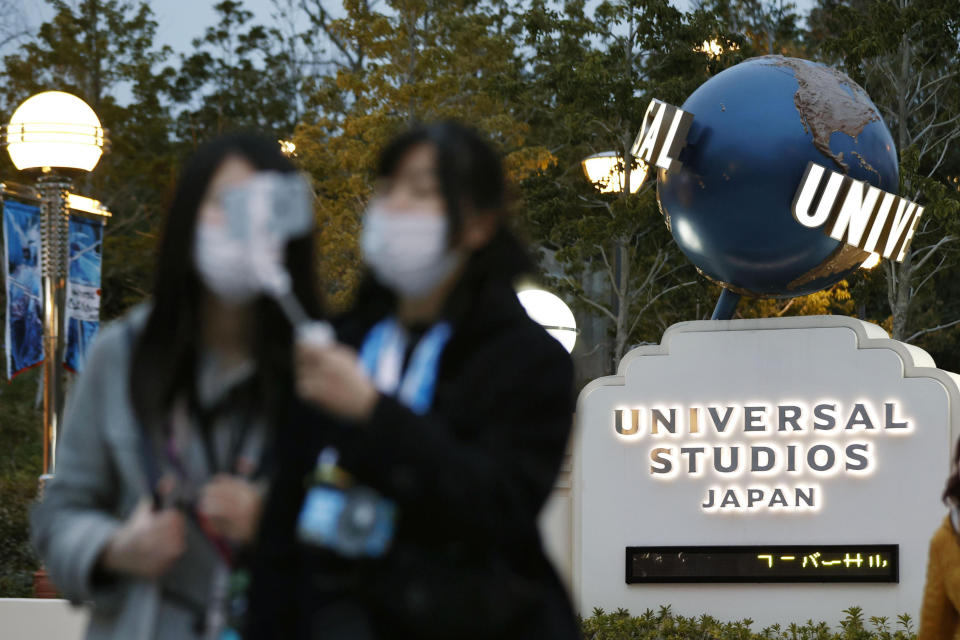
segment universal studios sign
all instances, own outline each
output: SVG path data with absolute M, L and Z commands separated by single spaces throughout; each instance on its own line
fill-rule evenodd
M 613 429 L 626 440 L 649 437 L 649 470 L 652 478 L 663 481 L 697 481 L 709 483 L 700 508 L 715 514 L 724 511 L 747 513 L 760 509 L 783 510 L 819 509 L 824 499 L 822 482 L 837 477 L 859 477 L 871 475 L 877 464 L 874 438 L 909 434 L 912 430 L 911 421 L 898 419 L 902 410 L 897 402 L 884 402 L 881 410 L 868 402 L 857 402 L 846 408 L 833 401 L 820 401 L 814 403 L 746 404 L 729 404 L 725 406 L 652 408 L 619 408 L 613 410 Z
M 844 608 L 856 603 L 871 615 L 917 614 L 923 589 L 929 537 L 946 513 L 939 497 L 949 470 L 954 425 L 959 424 L 960 395 L 954 375 L 938 369 L 924 351 L 890 339 L 881 327 L 843 316 L 682 322 L 666 331 L 661 344 L 637 348 L 625 356 L 616 375 L 592 381 L 580 394 L 573 462 L 573 589 L 580 611 L 622 607 L 637 612 L 669 603 L 683 615 L 711 614 L 725 619 L 748 617 L 763 625 L 790 620 L 840 620 Z

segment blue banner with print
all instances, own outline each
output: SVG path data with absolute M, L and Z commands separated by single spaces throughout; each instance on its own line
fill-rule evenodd
M 66 296 L 65 323 L 67 339 L 63 365 L 73 371 L 80 372 L 83 368 L 87 351 L 99 329 L 99 311 L 100 307 L 103 225 L 102 221 L 73 216 L 69 220 L 69 266 Z
M 44 358 L 43 341 L 41 267 L 40 261 L 41 241 L 41 221 L 39 207 L 6 200 L 3 204 L 3 233 L 5 241 L 4 260 L 6 291 L 5 338 L 6 370 L 8 380 L 23 371 L 42 362 Z

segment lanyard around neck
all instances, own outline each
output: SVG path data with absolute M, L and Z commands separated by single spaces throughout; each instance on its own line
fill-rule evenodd
M 379 392 L 395 397 L 415 413 L 424 414 L 428 412 L 433 403 L 440 357 L 453 332 L 448 322 L 441 322 L 434 325 L 423 335 L 410 356 L 409 364 L 404 372 L 404 358 L 409 341 L 407 332 L 394 317 L 388 317 L 373 327 L 366 336 L 360 351 L 360 360 Z

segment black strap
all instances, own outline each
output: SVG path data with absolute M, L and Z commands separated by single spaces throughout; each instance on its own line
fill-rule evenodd
M 210 474 L 214 475 L 221 472 L 235 473 L 235 467 L 251 429 L 253 420 L 253 399 L 255 395 L 255 378 L 236 386 L 230 390 L 217 402 L 212 407 L 206 408 L 201 406 L 194 390 L 190 401 L 191 411 L 197 422 Z M 218 457 L 213 440 L 213 429 L 216 418 L 237 405 L 243 407 L 238 413 L 241 417 L 239 429 L 231 429 L 231 440 L 228 447 L 226 459 L 221 461 Z
M 162 507 L 158 484 L 162 476 L 159 465 L 155 455 L 155 450 L 150 441 L 150 435 L 146 425 L 138 424 L 139 442 L 140 453 L 151 494 L 154 510 Z M 129 320 L 125 322 L 125 334 L 131 362 L 135 345 L 135 338 L 133 325 Z

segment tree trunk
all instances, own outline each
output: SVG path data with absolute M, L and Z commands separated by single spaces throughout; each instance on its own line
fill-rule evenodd
M 613 355 L 610 340 L 610 323 L 606 314 L 584 313 L 577 318 L 579 332 L 578 339 L 578 348 L 575 352 L 577 363 L 578 380 L 585 382 L 615 373 L 616 362 L 611 370 Z M 603 299 L 609 291 L 608 282 L 604 273 L 585 271 L 582 275 L 580 281 L 585 293 L 592 299 Z
M 889 267 L 886 272 L 888 283 L 888 302 L 892 318 L 892 339 L 902 340 L 906 337 L 909 318 L 909 310 L 913 296 L 913 254 L 909 250 L 902 263 L 895 262 L 895 257 L 890 258 Z M 897 134 L 899 152 L 903 153 L 909 143 L 908 125 L 910 106 L 907 101 L 910 81 L 910 67 L 911 45 L 906 34 L 902 34 L 899 51 L 900 59 L 900 69 L 897 81 L 898 100 L 897 109 L 898 113 Z M 904 184 L 901 193 L 908 191 L 909 185 Z M 900 2 L 901 11 L 907 3 Z
M 912 290 L 911 283 L 913 272 L 913 254 L 909 251 L 901 264 L 891 263 L 890 270 L 895 272 L 896 276 L 893 281 L 893 286 L 888 288 L 888 296 L 892 317 L 892 339 L 903 341 L 907 335 L 910 307 L 912 300 Z M 888 273 L 888 278 L 892 275 Z
M 631 255 L 626 239 L 619 237 L 616 241 L 615 252 L 618 268 L 617 294 L 618 302 L 616 313 L 615 342 L 613 366 L 615 371 L 625 352 L 629 336 L 630 317 L 629 312 L 630 308 L 628 291 L 630 284 Z

